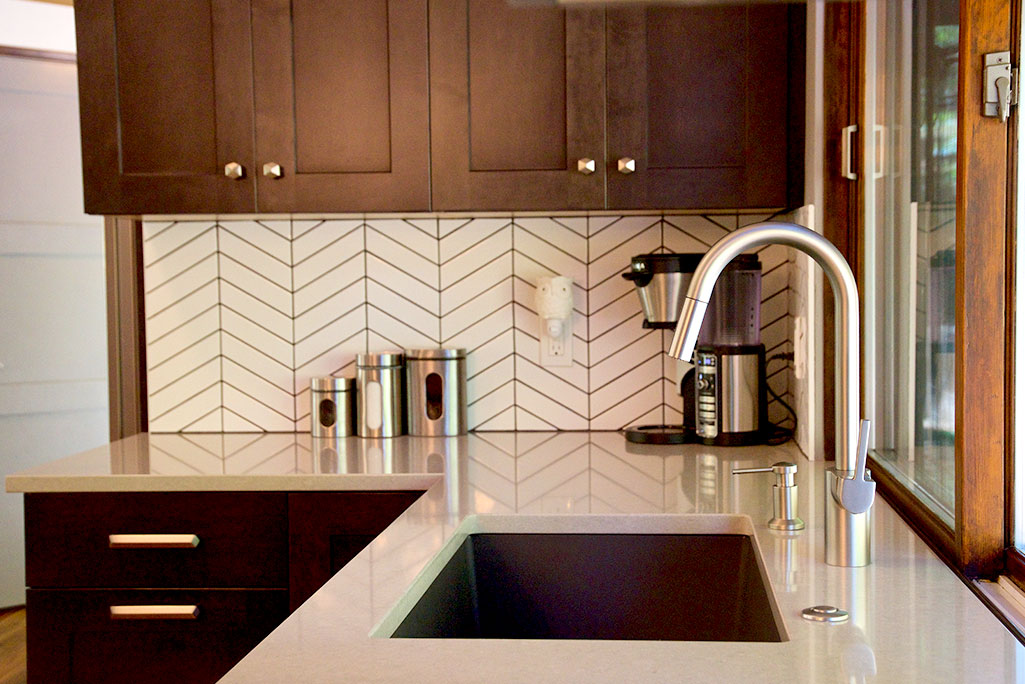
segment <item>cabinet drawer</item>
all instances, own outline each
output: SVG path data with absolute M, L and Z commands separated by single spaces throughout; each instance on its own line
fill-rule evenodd
M 214 682 L 223 675 L 288 615 L 288 592 L 282 589 L 262 590 L 28 590 L 27 595 L 27 664 L 29 682 L 107 682 Z M 149 619 L 111 619 L 111 606 L 157 606 L 146 609 Z M 156 613 L 174 606 L 194 607 L 195 615 L 189 619 L 162 619 Z
M 25 495 L 26 564 L 27 585 L 33 588 L 66 587 L 130 587 L 207 588 L 286 587 L 288 583 L 287 495 L 283 493 L 82 493 Z M 154 538 L 117 538 L 113 549 L 110 535 L 174 535 Z

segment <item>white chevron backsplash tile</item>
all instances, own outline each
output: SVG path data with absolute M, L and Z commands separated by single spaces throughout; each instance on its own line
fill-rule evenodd
M 591 221 L 589 244 L 588 285 L 590 367 L 589 372 L 590 399 L 589 426 L 591 430 L 615 430 L 637 423 L 658 424 L 663 422 L 662 369 L 662 348 L 660 332 L 642 329 L 643 317 L 634 286 L 622 278 L 633 256 L 660 251 L 662 243 L 661 217 L 656 216 L 630 216 L 609 222 L 606 217 Z
M 220 431 L 223 425 L 220 362 L 220 334 L 217 226 L 211 222 L 145 224 L 143 232 L 143 253 L 146 320 L 148 407 L 150 429 L 155 432 L 188 429 L 195 431 Z
M 652 252 L 702 252 L 728 232 L 766 216 L 716 215 L 437 218 L 146 222 L 144 226 L 148 368 L 152 432 L 300 432 L 309 430 L 309 380 L 319 375 L 353 375 L 355 354 L 365 351 L 436 346 L 468 348 L 468 424 L 475 431 L 615 430 L 630 424 L 682 421 L 676 366 L 663 356 L 670 334 L 645 329 L 634 287 L 620 277 L 634 255 Z M 539 366 L 538 319 L 534 302 L 535 282 L 541 275 L 567 275 L 574 279 L 573 367 L 550 368 Z M 790 350 L 790 252 L 774 245 L 758 252 L 763 265 L 762 337 L 770 354 Z M 565 474 L 565 489 L 525 503 L 539 512 L 601 506 L 601 483 L 582 499 L 575 498 L 572 467 Z M 769 372 L 769 384 L 785 399 L 790 397 L 787 365 L 775 361 Z M 508 486 L 496 475 L 493 497 L 503 499 Z M 769 417 L 782 420 L 784 409 L 773 400 Z M 608 479 L 612 487 L 625 475 L 612 473 Z
M 295 430 L 308 432 L 310 407 L 309 384 L 312 377 L 354 375 L 356 354 L 367 350 L 366 270 L 364 226 L 360 220 L 329 220 L 325 221 L 292 221 L 294 335 L 293 340 L 293 383 Z
M 478 219 L 441 219 L 438 223 L 440 238 L 438 242 L 440 306 L 440 335 L 442 347 L 467 349 L 468 403 L 468 426 L 474 430 L 515 430 L 515 408 L 513 325 L 513 264 L 511 219 L 482 218 Z
M 366 261 L 368 350 L 437 347 L 441 343 L 437 221 L 373 220 L 366 224 Z
M 737 228 L 737 217 L 728 215 L 699 216 L 695 215 L 671 215 L 664 218 L 665 232 L 665 244 L 668 252 L 705 252 L 712 244 Z
M 513 230 L 514 309 L 516 368 L 516 428 L 522 430 L 584 430 L 588 426 L 587 262 L 586 219 L 574 218 L 550 219 L 522 219 L 515 219 Z M 573 364 L 567 367 L 541 367 L 539 331 L 541 323 L 537 315 L 535 296 L 537 279 L 556 275 L 568 276 L 573 280 L 574 309 L 571 324 L 573 328 L 572 352 Z
M 221 319 L 222 388 L 225 432 L 259 430 L 280 432 L 295 429 L 295 404 L 292 392 L 293 344 L 292 265 L 290 222 L 224 221 L 218 227 Z

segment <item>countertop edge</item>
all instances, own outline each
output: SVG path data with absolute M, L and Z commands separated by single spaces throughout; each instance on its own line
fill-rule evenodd
M 442 478 L 441 474 L 304 474 L 282 475 L 213 475 L 209 474 L 191 475 L 106 475 L 10 475 L 5 479 L 7 493 L 121 492 L 241 491 L 379 491 L 412 490 L 425 491 Z

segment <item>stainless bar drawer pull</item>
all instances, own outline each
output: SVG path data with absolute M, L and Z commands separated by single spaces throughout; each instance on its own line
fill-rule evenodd
M 200 608 L 196 605 L 121 605 L 109 607 L 111 620 L 193 620 L 198 619 Z
M 198 536 L 193 534 L 112 534 L 108 536 L 110 549 L 181 549 L 194 548 L 199 545 L 200 540 Z

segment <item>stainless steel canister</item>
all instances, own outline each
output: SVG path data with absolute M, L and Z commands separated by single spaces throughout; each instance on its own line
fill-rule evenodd
M 404 434 L 404 391 L 403 356 L 401 352 L 357 354 L 356 380 L 358 393 L 357 404 L 357 434 L 361 437 L 394 437 Z
M 310 413 L 310 435 L 315 438 L 330 438 L 355 435 L 355 412 L 354 399 L 355 381 L 351 378 L 327 377 L 311 378 L 310 393 L 311 408 Z
M 467 404 L 466 349 L 416 349 L 406 350 L 407 410 L 408 434 L 420 436 L 449 436 L 467 433 Z

